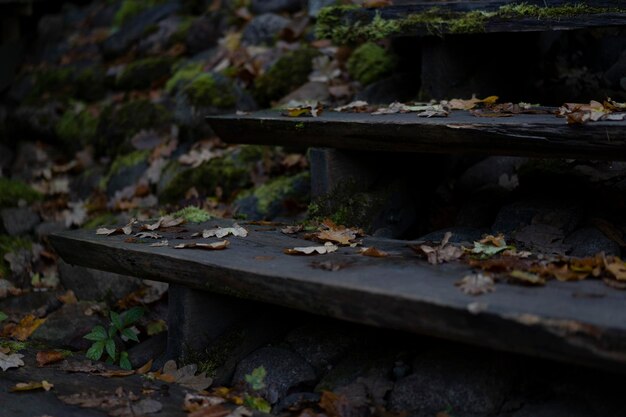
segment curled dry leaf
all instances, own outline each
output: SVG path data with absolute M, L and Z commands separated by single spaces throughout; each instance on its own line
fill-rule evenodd
M 495 284 L 493 278 L 487 275 L 478 273 L 474 274 L 468 275 L 463 278 L 455 283 L 463 293 L 474 296 L 483 294 L 495 291 Z
M 509 275 L 513 280 L 513 282 L 534 286 L 540 286 L 545 285 L 545 279 L 540 276 L 536 274 L 524 271 L 518 270 L 514 270 L 509 273 Z
M 604 262 L 605 263 L 605 267 L 607 271 L 615 280 L 620 281 L 626 281 L 626 265 L 620 258 L 616 257 L 607 257 Z
M 183 409 L 188 412 L 194 412 L 200 409 L 214 406 L 222 404 L 226 401 L 224 398 L 218 396 L 212 395 L 207 395 L 195 393 L 186 393 L 183 404 Z
M 160 218 L 155 223 L 151 224 L 142 225 L 141 230 L 147 230 L 152 231 L 167 228 L 179 226 L 184 223 L 185 223 L 185 219 L 181 217 L 177 218 L 167 215 L 169 216 L 164 216 Z
M 334 111 L 339 112 L 357 112 L 359 113 L 368 111 L 369 106 L 367 102 L 362 100 L 358 100 L 350 103 L 346 105 L 334 108 Z
M 289 225 L 291 226 L 287 226 L 281 229 L 281 232 L 284 234 L 294 234 L 299 232 L 303 230 L 303 226 L 301 225 Z
M 426 255 L 428 262 L 434 265 L 456 260 L 463 256 L 463 249 L 448 243 L 452 235 L 452 232 L 447 232 L 441 242 L 439 246 L 419 245 L 410 245 L 411 248 L 418 253 Z
M 36 356 L 36 360 L 39 367 L 46 366 L 44 365 L 55 363 L 60 361 L 67 357 L 69 352 L 57 351 L 39 351 Z
M 10 336 L 20 341 L 24 341 L 42 324 L 46 321 L 46 318 L 37 318 L 33 315 L 27 315 L 14 327 L 10 333 Z
M 136 234 L 135 233 L 135 237 L 141 238 L 158 239 L 162 238 L 162 236 L 155 232 L 140 232 Z
M 25 355 L 16 353 L 8 354 L 0 352 L 0 368 L 4 371 L 11 368 L 16 368 L 24 365 L 22 359 Z
M 490 105 L 495 104 L 499 97 L 497 96 L 490 96 L 484 99 L 479 99 L 472 95 L 472 98 L 467 100 L 459 99 L 453 99 L 446 102 L 442 100 L 442 104 L 451 110 L 469 110 L 474 108 L 480 104 Z
M 503 247 L 507 246 L 505 239 L 503 234 L 500 234 L 496 235 L 486 235 L 478 242 L 485 245 L 490 245 L 498 247 Z
M 369 247 L 367 248 L 363 248 L 360 250 L 360 254 L 365 256 L 374 257 L 378 257 L 378 258 L 390 256 L 387 252 L 380 250 L 374 247 Z
M 218 227 L 211 229 L 205 230 L 201 233 L 203 238 L 215 237 L 220 239 L 226 236 L 231 235 L 238 237 L 245 237 L 248 235 L 248 231 L 244 228 L 235 223 L 232 227 Z
M 294 248 L 285 249 L 283 253 L 290 255 L 305 255 L 326 254 L 334 252 L 338 250 L 338 246 L 334 245 L 330 242 L 326 242 L 323 246 L 296 247 Z
M 148 246 L 155 247 L 162 247 L 169 246 L 169 243 L 167 239 L 154 243 L 153 243 Z
M 46 391 L 50 391 L 54 386 L 54 385 L 45 380 L 40 381 L 36 381 L 24 383 L 18 383 L 14 386 L 10 388 L 10 392 L 15 392 L 28 391 L 40 389 L 44 389 Z
M 129 235 L 132 233 L 132 226 L 138 221 L 134 218 L 129 221 L 129 223 L 124 226 L 120 228 L 113 228 L 115 229 L 107 228 L 99 228 L 95 231 L 97 235 L 105 235 L 107 236 L 120 234 Z
M 227 248 L 230 243 L 226 240 L 210 243 L 185 243 L 174 246 L 175 249 L 180 249 L 191 248 L 209 250 L 222 250 Z
M 323 109 L 323 105 L 318 102 L 310 103 L 288 103 L 288 107 L 286 107 L 282 114 L 288 117 L 319 117 L 322 113 Z

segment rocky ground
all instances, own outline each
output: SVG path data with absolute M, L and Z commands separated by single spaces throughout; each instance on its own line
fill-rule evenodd
M 0 98 L 0 281 L 1 361 L 22 354 L 27 365 L 2 372 L 0 397 L 9 415 L 24 415 L 22 397 L 38 396 L 29 415 L 140 415 L 127 405 L 106 408 L 105 401 L 91 401 L 87 411 L 62 404 L 55 396 L 106 390 L 108 398 L 129 398 L 128 390 L 168 404 L 163 413 L 183 408 L 185 388 L 157 375 L 123 377 L 124 382 L 80 370 L 77 385 L 61 361 L 36 370 L 35 355 L 55 349 L 77 362 L 95 341 L 83 338 L 98 326 L 110 327 L 111 313 L 143 307 L 145 314 L 129 325 L 139 342 L 116 335 L 114 359 L 119 366 L 125 351 L 133 370 L 161 356 L 166 344 L 167 285 L 71 266 L 58 259 L 46 242 L 49 234 L 70 228 L 125 224 L 129 218 L 149 219 L 167 213 L 193 221 L 204 221 L 214 216 L 262 220 L 291 219 L 331 216 L 339 225 L 375 224 L 373 234 L 438 241 L 450 230 L 455 241 L 475 241 L 485 233 L 503 233 L 521 248 L 547 254 L 566 253 L 573 256 L 622 255 L 626 226 L 623 217 L 626 166 L 620 163 L 569 160 L 549 161 L 507 157 L 438 157 L 418 164 L 419 170 L 396 181 L 391 197 L 386 183 L 366 192 L 353 193 L 348 189 L 310 207 L 308 162 L 305 149 L 226 145 L 215 137 L 203 119 L 205 115 L 257 109 L 308 98 L 339 106 L 356 98 L 375 103 L 415 99 L 419 86 L 410 72 L 412 64 L 395 57 L 388 41 L 340 47 L 316 38 L 312 23 L 325 1 L 276 0 L 268 1 L 96 1 L 80 6 L 69 4 L 39 20 L 26 59 L 13 83 Z M 291 314 L 293 320 L 277 327 L 275 322 L 263 323 L 268 343 L 218 372 L 209 361 L 197 365 L 215 381 L 206 397 L 237 405 L 274 414 L 324 414 L 330 417 L 408 414 L 415 416 L 621 416 L 626 412 L 618 402 L 616 377 L 608 374 L 344 324 Z M 601 83 L 595 75 L 564 72 L 559 82 L 583 96 Z M 379 200 L 398 201 L 407 191 L 416 197 L 411 210 L 380 216 Z M 50 391 L 7 393 L 16 383 L 49 378 L 57 386 Z M 609 63 L 612 87 L 619 88 L 622 61 Z M 213 414 L 248 413 L 213 409 Z M 562 58 L 565 68 L 574 58 Z

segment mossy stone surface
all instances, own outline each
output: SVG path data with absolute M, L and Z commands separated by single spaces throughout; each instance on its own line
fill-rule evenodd
M 95 147 L 98 154 L 103 155 L 110 155 L 114 156 L 123 151 L 128 151 L 133 148 L 126 142 L 133 136 L 144 129 L 152 129 L 157 130 L 168 126 L 172 119 L 171 113 L 162 105 L 153 103 L 148 100 L 143 99 L 128 102 L 118 106 L 110 106 L 104 109 L 101 115 L 98 128 L 98 137 L 95 143 Z
M 175 212 L 171 215 L 176 218 L 182 218 L 186 221 L 190 223 L 200 223 L 205 222 L 213 218 L 209 212 L 201 208 L 194 206 L 189 206 Z
M 370 84 L 389 74 L 393 70 L 395 63 L 394 57 L 384 48 L 372 42 L 361 44 L 351 55 L 347 63 L 347 68 L 351 77 L 364 85 Z
M 0 177 L 0 208 L 17 206 L 20 200 L 23 200 L 27 203 L 32 203 L 37 200 L 41 199 L 42 195 L 28 185 L 20 181 L 9 179 L 5 177 Z
M 76 68 L 68 67 L 43 69 L 36 71 L 33 75 L 33 81 L 32 90 L 26 99 L 29 102 L 39 102 L 42 95 L 53 96 L 65 99 L 71 97 L 75 99 L 89 101 L 95 101 L 103 97 L 106 92 L 105 87 L 105 74 L 103 69 L 99 65 L 86 68 Z
M 201 63 L 194 63 L 192 62 L 182 66 L 176 70 L 167 82 L 165 86 L 165 90 L 169 93 L 173 92 L 182 85 L 186 84 L 202 73 L 204 65 Z
M 121 89 L 129 90 L 136 89 L 145 89 L 151 87 L 154 82 L 167 78 L 170 74 L 171 67 L 174 63 L 174 59 L 170 57 L 150 57 L 130 63 L 118 76 L 116 82 L 116 86 Z
M 131 19 L 139 14 L 144 11 L 154 6 L 164 3 L 167 0 L 124 0 L 121 4 L 114 17 L 114 25 L 118 27 L 122 26 Z
M 281 98 L 296 88 L 308 81 L 308 77 L 312 69 L 312 61 L 319 53 L 315 50 L 304 46 L 303 48 L 293 51 L 287 53 L 276 61 L 266 72 L 258 77 L 255 82 L 254 93 L 255 98 L 261 106 L 268 106 L 270 102 Z
M 160 202 L 165 203 L 174 203 L 183 198 L 185 194 L 190 188 L 195 187 L 199 193 L 206 195 L 214 195 L 215 191 L 218 186 L 222 189 L 224 195 L 228 197 L 233 193 L 250 185 L 251 184 L 249 167 L 238 160 L 232 154 L 213 159 L 204 163 L 198 167 L 184 170 L 176 174 L 163 188 L 159 195 Z
M 294 176 L 284 176 L 272 179 L 260 186 L 253 189 L 239 197 L 236 203 L 238 213 L 244 215 L 249 219 L 269 219 L 274 218 L 280 215 L 289 215 L 289 207 L 305 206 L 310 201 L 310 176 L 309 172 L 303 172 Z
M 189 99 L 190 104 L 196 107 L 212 107 L 220 109 L 226 109 L 235 107 L 237 100 L 237 92 L 231 81 L 223 77 L 210 73 L 201 73 L 195 77 L 184 87 L 183 92 Z
M 9 266 L 4 258 L 6 254 L 11 253 L 17 251 L 21 249 L 25 249 L 30 250 L 32 246 L 32 243 L 28 238 L 16 237 L 5 235 L 0 235 L 0 277 L 7 277 L 10 272 Z
M 77 151 L 81 149 L 86 145 L 90 144 L 96 135 L 98 126 L 98 119 L 88 111 L 78 105 L 78 108 L 69 109 L 65 111 L 55 126 L 55 132 L 59 139 L 66 149 Z

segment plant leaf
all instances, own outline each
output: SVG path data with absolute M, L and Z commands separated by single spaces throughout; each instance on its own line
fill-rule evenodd
M 8 317 L 4 312 L 0 311 L 0 322 L 6 320 Z
M 107 339 L 108 337 L 107 333 L 104 327 L 99 325 L 94 327 L 91 331 L 91 332 L 84 336 L 85 339 L 93 341 L 102 341 Z
M 128 370 L 132 370 L 132 366 L 128 356 L 128 352 L 124 351 L 120 353 L 120 360 L 119 364 L 122 369 Z
M 137 336 L 133 330 L 129 328 L 126 328 L 121 331 L 122 336 L 124 336 L 128 339 L 137 342 L 139 342 L 139 340 Z
M 111 321 L 113 325 L 116 329 L 120 330 L 124 327 L 123 324 L 121 317 L 119 314 L 113 311 L 111 311 L 110 314 Z
M 115 341 L 112 339 L 107 339 L 105 343 L 105 347 L 106 351 L 109 356 L 110 357 L 114 359 L 116 356 L 116 348 Z
M 99 360 L 101 358 L 104 351 L 105 343 L 103 340 L 99 340 L 101 341 L 96 341 L 88 350 L 86 353 L 86 357 L 89 359 L 95 360 Z
M 262 389 L 266 387 L 264 380 L 267 374 L 266 369 L 262 366 L 253 370 L 251 374 L 245 375 L 245 381 L 250 385 L 253 390 L 257 391 Z
M 122 317 L 123 321 L 123 326 L 121 327 L 127 327 L 139 320 L 144 314 L 144 309 L 141 307 L 135 307 L 123 313 Z

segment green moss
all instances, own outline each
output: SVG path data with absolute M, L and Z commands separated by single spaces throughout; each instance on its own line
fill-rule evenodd
M 105 73 L 102 67 L 90 67 L 78 70 L 73 73 L 74 96 L 79 99 L 89 101 L 95 101 L 101 99 L 106 94 L 105 81 Z
M 172 93 L 180 84 L 185 84 L 189 82 L 196 77 L 202 73 L 204 65 L 201 63 L 191 63 L 181 67 L 175 71 L 171 78 L 166 82 L 165 88 L 168 93 Z
M 121 26 L 133 17 L 150 8 L 154 6 L 165 2 L 165 0 L 124 0 L 116 13 L 114 17 L 114 24 L 117 28 Z
M 282 205 L 284 200 L 291 197 L 299 198 L 308 200 L 308 196 L 298 196 L 298 185 L 304 181 L 308 182 L 310 177 L 308 172 L 304 172 L 294 176 L 286 176 L 275 178 L 256 188 L 252 191 L 251 195 L 257 199 L 257 207 L 260 214 L 265 215 L 269 213 L 273 205 Z
M 0 341 L 0 347 L 10 349 L 11 354 L 12 353 L 16 353 L 27 348 L 29 344 L 25 342 L 21 342 L 8 340 L 4 340 Z
M 25 249 L 30 250 L 32 247 L 32 242 L 28 239 L 20 237 L 16 237 L 4 235 L 0 235 L 0 277 L 5 277 L 9 274 L 10 270 L 8 264 L 4 258 L 6 254 L 11 253 L 17 251 L 21 249 Z
M 41 199 L 41 194 L 36 191 L 26 184 L 20 181 L 9 179 L 5 177 L 0 177 L 0 207 L 10 207 L 17 206 L 19 201 L 23 200 L 27 203 L 31 203 L 40 199 Z
M 118 76 L 116 82 L 117 87 L 123 89 L 145 89 L 151 87 L 154 82 L 161 80 L 169 76 L 174 59 L 170 57 L 151 57 L 129 63 L 126 67 Z
M 360 82 L 361 84 L 366 85 L 378 80 L 391 72 L 394 66 L 394 58 L 388 53 L 386 49 L 374 43 L 369 42 L 361 45 L 351 55 L 347 63 L 347 68 L 349 73 L 352 78 Z
M 191 187 L 195 187 L 201 194 L 214 195 L 216 188 L 220 186 L 225 196 L 229 196 L 234 192 L 249 185 L 250 181 L 249 168 L 240 162 L 235 160 L 231 155 L 222 157 L 213 159 L 204 163 L 198 167 L 186 170 L 179 173 L 173 177 L 160 193 L 159 198 L 161 202 L 175 202 L 183 198 L 185 194 Z
M 205 359 L 199 361 L 199 365 L 198 370 L 201 372 L 206 372 L 207 376 L 215 377 L 218 370 L 228 363 L 230 358 L 234 357 L 233 352 L 240 347 L 244 339 L 245 333 L 244 329 L 235 328 L 220 337 L 206 352 Z
M 425 32 L 438 35 L 445 33 L 477 33 L 484 32 L 486 24 L 491 20 L 527 17 L 539 19 L 555 19 L 571 16 L 614 12 L 623 12 L 625 9 L 592 7 L 582 3 L 575 3 L 552 7 L 544 7 L 522 3 L 502 6 L 497 10 L 492 12 L 477 10 L 469 12 L 451 12 L 443 8 L 434 7 L 423 12 L 411 14 L 402 18 L 392 19 L 384 19 L 378 12 L 371 18 L 371 12 L 364 8 L 349 6 L 333 6 L 325 8 L 321 11 L 316 24 L 316 36 L 321 39 L 330 39 L 339 44 L 378 40 L 397 35 Z
M 86 145 L 90 144 L 95 137 L 97 132 L 98 123 L 98 119 L 89 112 L 79 107 L 79 110 L 73 109 L 66 110 L 55 126 L 55 133 L 67 149 L 75 151 L 82 149 Z
M 128 102 L 120 106 L 110 106 L 104 109 L 100 118 L 98 130 L 98 137 L 95 144 L 97 153 L 101 155 L 116 155 L 122 151 L 127 151 L 131 149 L 130 145 L 124 147 L 125 141 L 144 129 L 158 129 L 169 125 L 171 118 L 171 114 L 166 108 L 161 105 L 152 103 L 148 100 L 141 99 Z
M 180 43 L 184 43 L 186 41 L 189 31 L 192 26 L 193 20 L 191 17 L 185 17 L 181 22 L 176 30 L 172 35 L 169 40 L 170 44 Z
M 205 210 L 195 206 L 188 206 L 172 214 L 173 217 L 177 218 L 182 217 L 188 222 L 193 223 L 200 223 L 205 222 L 212 219 L 212 215 Z
M 318 221 L 329 218 L 339 225 L 352 226 L 367 228 L 371 225 L 375 217 L 381 210 L 386 200 L 385 189 L 378 193 L 370 193 L 361 191 L 353 180 L 349 180 L 335 187 L 332 191 L 325 195 L 317 198 L 309 205 L 308 214 L 309 220 Z
M 305 47 L 286 54 L 279 59 L 270 67 L 268 71 L 257 78 L 255 82 L 254 95 L 261 106 L 267 106 L 271 101 L 279 99 L 306 82 L 312 69 L 312 60 L 318 55 L 318 51 Z
M 109 175 L 114 175 L 119 173 L 125 168 L 132 167 L 143 162 L 147 160 L 150 154 L 150 150 L 138 150 L 122 155 L 117 156 L 113 162 L 109 171 Z
M 117 223 L 117 217 L 113 213 L 109 212 L 105 212 L 97 215 L 86 222 L 81 228 L 88 229 L 95 229 L 102 226 L 112 225 Z
M 233 108 L 236 104 L 236 92 L 234 87 L 230 82 L 223 80 L 218 81 L 214 75 L 210 73 L 202 73 L 194 78 L 184 89 L 185 94 L 189 97 L 190 103 L 195 106 L 207 107 L 226 108 Z
M 270 147 L 266 146 L 258 145 L 241 145 L 236 152 L 236 158 L 245 163 L 250 164 L 254 164 L 265 159 L 268 155 L 270 151 Z
M 92 67 L 81 69 L 64 67 L 62 68 L 51 68 L 38 70 L 34 73 L 33 84 L 33 89 L 27 100 L 32 102 L 40 100 L 41 96 L 48 95 L 63 97 L 71 97 L 81 100 L 92 101 L 100 99 L 105 93 L 104 79 L 105 75 L 103 69 L 99 67 Z

